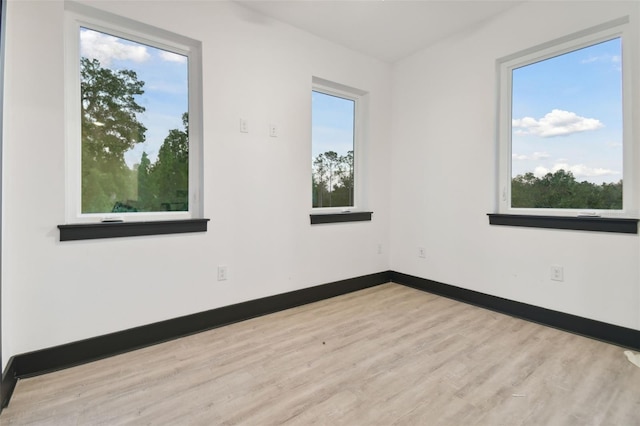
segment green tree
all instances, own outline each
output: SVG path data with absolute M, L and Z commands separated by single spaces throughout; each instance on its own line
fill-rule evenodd
M 621 209 L 623 204 L 623 181 L 619 180 L 618 182 L 614 183 L 603 183 L 601 189 L 602 187 L 602 192 L 599 198 L 602 204 L 601 208 L 608 209 Z
M 523 175 L 519 175 L 512 179 L 511 196 L 511 201 L 512 207 L 520 208 L 525 207 L 534 207 L 539 196 L 536 192 L 540 189 L 536 185 L 537 179 L 533 173 L 529 172 Z
M 174 129 L 170 130 L 161 147 L 158 154 L 158 158 L 152 169 L 152 173 L 157 192 L 157 198 L 161 204 L 158 208 L 160 210 L 184 211 L 188 210 L 189 164 L 188 121 L 188 113 L 184 113 L 182 119 L 184 130 Z
M 157 209 L 155 207 L 157 203 L 156 186 L 151 174 L 152 170 L 152 165 L 147 153 L 143 152 L 140 163 L 137 167 L 137 206 L 139 211 L 152 211 Z
M 325 196 L 328 192 L 326 173 L 327 173 L 327 163 L 324 154 L 320 154 L 313 160 L 313 172 L 312 176 L 313 192 L 313 207 L 325 207 L 324 201 L 326 197 Z
M 353 151 L 348 151 L 346 155 L 339 155 L 334 151 L 328 151 L 318 155 L 313 161 L 312 187 L 313 193 L 313 207 L 341 207 L 353 205 L 354 170 Z
M 326 165 L 327 174 L 328 190 L 328 203 L 327 207 L 338 206 L 333 201 L 334 188 L 336 183 L 335 181 L 340 159 L 339 155 L 334 151 L 328 151 L 324 153 Z
M 354 182 L 354 160 L 353 151 L 349 150 L 346 155 L 339 157 L 336 175 L 338 179 L 338 183 L 334 187 L 334 204 L 337 206 L 353 206 Z
M 97 59 L 81 58 L 82 155 L 82 213 L 111 212 L 116 203 L 125 204 L 136 195 L 131 183 L 132 173 L 125 163 L 124 154 L 136 144 L 144 141 L 146 128 L 137 118 L 136 114 L 144 112 L 144 108 L 137 103 L 135 97 L 144 93 L 143 87 L 145 83 L 139 80 L 135 72 L 130 70 L 115 71 L 101 66 Z
M 529 172 L 512 178 L 511 195 L 511 205 L 515 208 L 547 208 L 570 209 L 622 209 L 622 191 L 623 185 L 622 180 L 616 183 L 605 183 L 598 185 L 587 181 L 577 182 L 572 172 L 561 169 L 553 173 L 549 173 L 539 178 Z

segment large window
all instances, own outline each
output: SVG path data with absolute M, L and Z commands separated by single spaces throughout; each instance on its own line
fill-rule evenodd
M 361 136 L 361 100 L 362 92 L 317 79 L 314 79 L 314 87 L 312 91 L 312 205 L 313 209 L 346 210 L 358 207 L 358 198 L 360 189 L 358 153 Z
M 126 220 L 181 219 L 201 217 L 200 159 L 201 155 L 200 48 L 199 43 L 171 33 L 87 8 L 69 11 L 67 72 L 68 154 L 68 177 L 69 221 L 96 221 L 120 218 Z
M 499 146 L 500 150 L 499 209 L 501 213 L 558 215 L 629 216 L 636 215 L 632 188 L 633 180 L 630 108 L 631 103 L 625 88 L 629 81 L 627 77 L 630 51 L 625 44 L 625 20 L 621 20 L 499 60 L 500 98 Z

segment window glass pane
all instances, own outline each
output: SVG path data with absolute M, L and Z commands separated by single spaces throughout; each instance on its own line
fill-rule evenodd
M 188 211 L 188 154 L 188 61 L 186 56 L 85 28 L 80 28 L 80 53 L 82 129 L 81 213 L 181 211 Z
M 313 207 L 349 207 L 354 205 L 354 149 L 355 101 L 319 92 L 313 90 L 312 95 L 312 169 Z
M 622 209 L 623 147 L 621 40 L 617 38 L 515 69 L 512 73 L 512 144 L 511 207 L 518 208 Z

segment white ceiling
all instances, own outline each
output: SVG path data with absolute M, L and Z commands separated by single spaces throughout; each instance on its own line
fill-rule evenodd
M 520 3 L 520 1 L 506 0 L 491 1 L 481 0 L 466 1 L 460 0 L 370 0 L 366 1 L 348 0 L 238 0 L 236 1 L 255 11 L 292 25 L 323 38 L 387 62 L 394 62 L 453 34 L 470 29 Z

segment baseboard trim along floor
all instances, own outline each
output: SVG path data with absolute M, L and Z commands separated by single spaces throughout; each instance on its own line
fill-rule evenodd
M 240 303 L 182 317 L 172 319 L 32 352 L 16 355 L 9 360 L 2 377 L 2 407 L 7 407 L 18 379 L 27 378 L 109 357 L 214 328 L 322 300 L 390 282 L 403 285 L 509 315 L 635 350 L 640 350 L 640 331 L 506 299 L 393 271 L 385 271 Z
M 17 384 L 18 379 L 15 368 L 16 364 L 15 361 L 15 357 L 11 357 L 8 362 L 6 367 L 2 375 L 2 379 L 0 385 L 0 404 L 0 413 L 3 408 L 7 406 L 10 400 L 14 390 Z
M 164 342 L 218 327 L 341 295 L 389 282 L 389 271 L 377 273 L 343 280 L 240 303 L 121 331 L 14 356 L 7 365 L 2 382 L 2 407 L 7 406 L 18 379 L 27 378 L 86 363 Z
M 446 284 L 397 272 L 390 271 L 391 281 L 400 284 L 498 312 L 595 339 L 640 351 L 640 331 L 561 312 L 474 291 Z

